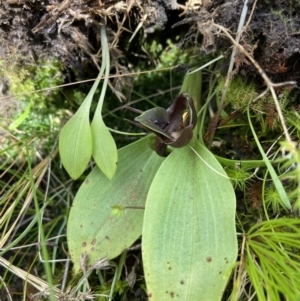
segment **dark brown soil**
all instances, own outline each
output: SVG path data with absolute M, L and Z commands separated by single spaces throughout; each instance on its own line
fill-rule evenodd
M 0 59 L 7 59 L 16 54 L 22 63 L 47 57 L 57 57 L 64 66 L 73 70 L 78 70 L 79 77 L 87 77 L 99 59 L 96 54 L 100 46 L 99 30 L 101 17 L 106 18 L 108 32 L 110 39 L 113 61 L 117 62 L 122 57 L 129 61 L 135 55 L 142 53 L 141 47 L 144 40 L 154 39 L 162 43 L 167 39 L 179 34 L 181 38 L 181 48 L 194 47 L 194 53 L 220 53 L 230 54 L 231 43 L 210 24 L 219 24 L 230 30 L 233 36 L 237 30 L 243 7 L 244 0 L 225 0 L 192 0 L 178 3 L 174 0 L 141 1 L 135 0 L 125 2 L 121 1 L 75 0 L 2 0 L 0 11 L 0 37 L 2 42 L 0 46 Z M 255 4 L 255 9 L 250 22 L 241 39 L 241 44 L 248 52 L 253 53 L 256 60 L 274 82 L 292 80 L 300 82 L 300 0 L 264 0 L 256 2 L 249 0 L 246 22 Z M 248 77 L 258 76 L 256 70 L 245 60 L 236 61 L 236 70 Z M 141 28 L 129 44 L 129 39 L 140 23 Z

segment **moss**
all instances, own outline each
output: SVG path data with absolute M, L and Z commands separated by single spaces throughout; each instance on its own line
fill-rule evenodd
M 12 57 L 5 61 L 4 60 L 0 61 L 0 72 L 3 78 L 7 79 L 9 83 L 9 89 L 12 95 L 17 95 L 19 100 L 28 102 L 28 101 L 39 104 L 39 106 L 45 106 L 49 100 L 51 100 L 58 92 L 58 90 L 52 90 L 51 93 L 48 91 L 40 93 L 31 93 L 34 91 L 56 86 L 63 83 L 63 78 L 61 70 L 61 66 L 58 62 L 49 60 L 47 61 L 41 61 L 36 65 L 28 65 L 22 66 L 16 63 L 17 59 Z
M 238 110 L 236 109 L 246 108 L 250 101 L 254 100 L 257 96 L 256 88 L 254 83 L 252 82 L 247 81 L 243 78 L 240 76 L 234 76 L 227 91 L 226 98 L 226 105 L 231 105 L 233 109 Z M 216 91 L 220 96 L 224 88 L 225 81 L 225 77 L 220 77 L 216 89 Z

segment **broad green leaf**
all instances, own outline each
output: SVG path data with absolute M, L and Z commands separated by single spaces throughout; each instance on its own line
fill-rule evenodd
M 109 180 L 96 166 L 81 186 L 76 196 L 72 207 L 70 213 L 67 230 L 68 243 L 71 256 L 75 266 L 75 270 L 79 271 L 79 260 L 81 255 L 86 252 L 89 259 L 89 265 L 94 264 L 97 260 L 105 258 L 113 258 L 119 255 L 124 249 L 129 247 L 141 234 L 144 210 L 138 209 L 126 208 L 126 206 L 144 206 L 149 188 L 155 174 L 164 159 L 160 157 L 148 147 L 148 136 L 138 141 L 123 148 L 118 151 L 119 159 L 118 169 L 113 179 Z M 124 209 L 124 214 L 116 214 L 116 208 Z
M 104 70 L 104 67 L 102 67 L 97 78 L 87 96 L 76 113 L 72 117 L 65 125 L 61 131 L 59 139 L 59 150 L 62 162 L 66 170 L 71 178 L 75 179 L 79 178 L 86 168 L 88 164 L 92 154 L 92 135 L 90 127 L 89 118 L 89 112 L 92 99 L 103 74 Z
M 144 220 L 142 242 L 144 270 L 149 300 L 156 301 L 178 300 L 183 301 L 220 301 L 237 256 L 237 242 L 235 226 L 235 209 L 236 203 L 234 191 L 230 182 L 221 166 L 210 152 L 203 146 L 197 142 L 193 142 L 196 153 L 189 146 L 174 150 L 161 165 L 152 183 L 147 197 Z M 200 158 L 206 161 L 206 165 Z
M 95 116 L 91 125 L 92 136 L 93 144 L 93 150 L 92 155 L 97 165 L 101 170 L 107 177 L 108 179 L 112 179 L 116 171 L 117 166 L 118 154 L 116 145 L 114 140 L 111 134 L 104 123 L 102 119 L 101 115 Z

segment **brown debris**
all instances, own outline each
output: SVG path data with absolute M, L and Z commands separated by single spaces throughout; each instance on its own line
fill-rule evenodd
M 51 56 L 57 57 L 64 66 L 84 70 L 87 61 L 94 66 L 97 60 L 96 55 L 100 46 L 99 28 L 101 18 L 105 19 L 112 52 L 117 55 L 112 61 L 116 68 L 119 58 L 124 58 L 120 46 L 136 31 L 144 32 L 144 38 L 149 37 L 152 33 L 167 30 L 170 37 L 180 30 L 183 25 L 190 27 L 182 38 L 181 47 L 188 47 L 192 44 L 197 52 L 212 53 L 217 52 L 230 53 L 231 43 L 212 24 L 220 24 L 234 35 L 238 27 L 244 0 L 222 1 L 198 0 L 188 0 L 184 2 L 178 2 L 174 0 L 105 0 L 5 0 L 0 7 L 0 37 L 3 42 L 0 46 L 0 58 L 4 59 L 13 53 L 17 53 L 25 61 L 35 60 Z M 249 23 L 242 36 L 241 43 L 246 50 L 252 52 L 257 62 L 270 77 L 281 81 L 288 80 L 297 80 L 300 84 L 300 36 L 299 32 L 300 24 L 300 3 L 275 0 L 271 7 L 266 1 L 258 1 Z M 236 58 L 235 72 L 241 72 L 245 75 L 254 76 L 254 70 L 243 56 L 238 54 Z M 254 2 L 253 0 L 249 4 L 248 16 Z M 142 41 L 136 45 L 142 48 Z M 143 50 L 135 49 L 137 53 Z

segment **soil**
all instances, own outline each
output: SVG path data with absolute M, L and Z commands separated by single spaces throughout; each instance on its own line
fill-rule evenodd
M 20 63 L 26 63 L 49 57 L 55 57 L 62 63 L 64 67 L 72 69 L 79 78 L 88 78 L 99 60 L 97 53 L 100 46 L 99 30 L 102 18 L 106 20 L 113 62 L 118 68 L 117 73 L 126 72 L 126 67 L 130 61 L 134 64 L 134 58 L 143 54 L 142 46 L 145 41 L 154 39 L 163 44 L 167 38 L 181 37 L 180 46 L 184 49 L 193 46 L 195 54 L 212 53 L 222 53 L 230 57 L 231 49 L 231 42 L 217 29 L 212 25 L 217 24 L 229 29 L 233 36 L 237 31 L 244 3 L 242 0 L 191 0 L 187 1 L 165 0 L 148 1 L 144 0 L 115 1 L 83 0 L 2 0 L 0 10 L 0 36 L 2 42 L 0 46 L 0 59 L 8 60 L 17 55 Z M 257 2 L 249 0 L 246 22 L 251 14 L 253 6 L 255 8 L 250 21 L 243 33 L 240 42 L 244 49 L 251 53 L 262 68 L 274 82 L 293 80 L 300 84 L 300 0 L 262 0 Z M 258 73 L 254 68 L 244 57 L 235 60 L 236 67 L 235 72 L 250 78 L 257 77 Z

